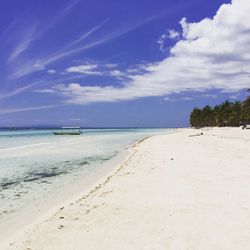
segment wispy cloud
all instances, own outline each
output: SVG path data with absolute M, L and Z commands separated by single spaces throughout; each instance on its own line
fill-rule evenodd
M 250 52 L 250 38 L 249 34 L 250 26 L 250 2 L 245 0 L 234 1 L 230 4 L 224 4 L 220 7 L 215 16 L 211 19 L 207 18 L 195 23 L 188 23 L 184 17 L 181 22 L 183 39 L 177 41 L 170 51 L 170 56 L 162 61 L 145 66 L 145 73 L 131 75 L 128 81 L 124 83 L 123 87 L 117 87 L 111 84 L 104 87 L 98 86 L 82 86 L 77 82 L 66 84 L 58 85 L 56 93 L 66 98 L 66 103 L 77 104 L 84 104 L 98 102 L 110 102 L 135 99 L 150 96 L 161 96 L 173 93 L 178 93 L 192 91 L 201 91 L 213 89 L 231 90 L 232 92 L 249 87 L 250 61 L 249 50 Z M 242 22 L 243 18 L 246 21 Z
M 3 109 L 0 110 L 0 115 L 8 114 L 13 113 L 23 112 L 36 110 L 47 109 L 59 107 L 64 105 L 43 105 L 43 106 L 27 107 L 23 108 Z
M 65 49 L 72 47 L 77 44 L 81 42 L 88 37 L 98 30 L 102 27 L 108 22 L 109 18 L 108 18 L 103 21 L 103 22 L 96 26 L 92 28 L 77 39 L 75 40 L 64 48 Z
M 66 69 L 67 72 L 74 73 L 79 73 L 87 75 L 101 75 L 101 72 L 96 71 L 98 67 L 98 65 L 96 64 L 84 64 L 86 65 L 73 66 Z
M 8 78 L 10 80 L 14 80 L 23 77 L 32 73 L 35 72 L 43 70 L 47 65 L 55 62 L 66 57 L 79 52 L 84 51 L 101 44 L 110 38 L 106 38 L 95 41 L 91 43 L 87 43 L 86 45 L 74 48 L 72 48 L 73 46 L 77 44 L 81 41 L 88 36 L 89 36 L 95 31 L 100 28 L 104 25 L 106 21 L 101 24 L 89 30 L 85 35 L 78 39 L 67 45 L 62 49 L 57 52 L 50 54 L 45 57 L 38 59 L 33 58 L 27 60 L 21 64 L 15 70 Z M 13 60 L 15 58 L 26 49 L 31 41 L 31 39 L 26 39 L 25 41 L 18 45 L 14 52 L 10 55 L 10 59 Z
M 112 31 L 106 32 L 106 34 L 97 39 L 96 39 L 83 45 L 81 43 L 86 37 L 91 35 L 105 25 L 109 20 L 109 18 L 105 19 L 103 22 L 92 28 L 88 31 L 81 37 L 68 44 L 63 48 L 56 52 L 50 54 L 42 58 L 35 60 L 33 59 L 29 60 L 21 66 L 20 66 L 18 70 L 12 74 L 9 78 L 10 80 L 16 79 L 40 70 L 48 65 L 56 62 L 65 58 L 73 55 L 93 48 L 104 44 L 112 40 L 120 37 L 146 24 L 155 20 L 165 14 L 165 12 L 160 14 L 149 17 L 132 24 Z M 34 66 L 37 62 L 41 67 L 40 69 Z M 79 46 L 74 46 L 79 44 Z
M 126 76 L 127 75 L 123 72 L 119 70 L 115 69 L 116 70 L 112 70 L 107 73 L 111 76 L 118 77 Z
M 1 44 L 4 43 L 6 43 L 6 39 L 7 41 L 9 40 L 5 38 L 9 35 L 8 34 L 16 24 L 17 23 L 17 19 L 16 19 L 12 21 L 11 21 L 7 27 L 5 28 L 3 32 L 1 32 L 0 36 Z
M 213 94 L 202 94 L 201 97 L 204 98 L 210 98 L 214 99 L 218 97 L 217 95 Z
M 41 28 L 39 32 L 37 32 L 34 38 L 35 39 L 37 39 L 44 35 L 44 34 L 52 28 L 68 14 L 78 3 L 80 1 L 76 0 L 75 1 L 71 1 L 69 5 L 68 5 L 60 11 L 59 12 L 55 17 L 51 20 L 42 28 Z
M 106 32 L 96 33 L 100 30 L 105 26 L 111 23 L 109 17 L 100 23 L 86 31 L 76 39 L 56 51 L 51 51 L 47 54 L 45 53 L 41 56 L 32 53 L 32 57 L 29 55 L 28 50 L 31 44 L 43 36 L 61 20 L 78 4 L 78 1 L 73 1 L 61 11 L 55 17 L 52 21 L 50 20 L 49 24 L 45 25 L 44 28 L 39 26 L 39 22 L 36 23 L 36 30 L 25 35 L 9 56 L 9 62 L 15 62 L 15 64 L 8 68 L 8 75 L 5 77 L 7 81 L 18 81 L 24 80 L 33 74 L 37 75 L 39 71 L 46 70 L 48 74 L 53 74 L 55 71 L 46 69 L 48 66 L 53 67 L 53 64 L 68 57 L 88 50 L 106 43 L 136 29 L 137 28 L 155 20 L 166 14 L 165 12 L 152 16 L 143 19 L 138 21 L 130 22 L 131 23 L 114 28 L 113 25 L 106 27 Z M 25 86 L 5 94 L 0 97 L 2 99 L 14 96 L 24 92 L 39 84 L 29 84 Z M 115 70 L 105 74 L 107 75 L 113 76 L 117 78 L 121 77 L 122 73 Z M 97 71 L 93 74 L 101 75 L 103 73 Z M 115 67 L 115 65 L 109 64 L 110 68 Z M 25 57 L 20 57 L 26 52 Z M 92 37 L 95 33 L 95 37 Z
M 14 90 L 10 92 L 6 93 L 1 93 L 0 96 L 0 100 L 6 99 L 7 98 L 12 97 L 21 93 L 35 86 L 36 84 L 37 86 L 40 82 L 41 84 L 40 80 L 39 82 L 35 82 L 31 84 L 26 85 L 22 87 L 17 88 Z
M 8 61 L 10 63 L 14 61 L 24 52 L 28 49 L 31 43 L 45 35 L 45 33 L 55 26 L 58 22 L 66 16 L 69 12 L 79 1 L 72 1 L 69 5 L 59 12 L 59 14 L 55 16 L 53 20 L 51 20 L 48 24 L 43 27 L 39 27 L 38 22 L 34 25 L 22 29 L 25 30 L 19 35 L 17 44 L 9 56 Z M 12 72 L 7 79 L 10 80 L 14 80 L 19 78 L 30 74 L 34 72 L 43 70 L 47 64 L 41 59 L 36 59 L 36 55 L 33 55 L 32 58 L 26 57 L 25 60 L 23 59 L 18 63 L 15 62 L 15 66 Z M 17 24 L 17 19 L 9 26 L 8 31 L 13 28 L 13 26 Z
M 37 30 L 37 26 L 33 25 L 24 29 L 24 31 L 18 39 L 18 43 L 10 55 L 8 61 L 10 62 L 17 58 L 17 57 L 27 49 L 32 41 L 39 38 L 40 37 L 49 30 L 65 16 L 78 2 L 79 1 L 73 1 L 60 12 L 59 13 L 50 23 L 43 28 L 36 32 Z M 13 27 L 17 22 L 17 20 L 14 20 L 9 26 L 6 30 L 5 33 L 11 29 L 13 28 Z
M 113 64 L 104 64 L 94 63 L 96 64 L 91 63 L 87 64 L 86 62 L 86 64 L 74 66 L 67 68 L 65 71 L 69 73 L 79 73 L 85 75 L 107 76 L 116 77 L 124 77 L 128 74 L 126 73 L 114 68 L 115 67 L 117 67 L 117 65 Z
M 31 82 L 33 83 L 24 84 L 20 87 L 17 87 L 13 90 L 8 92 L 9 93 L 3 93 L 3 91 L 0 95 L 0 100 L 3 100 L 7 98 L 12 97 L 31 89 L 35 87 L 36 86 L 43 84 L 46 82 L 46 83 L 50 83 L 51 81 L 46 80 L 48 79 L 43 78 L 42 79 Z
M 166 101 L 174 102 L 185 101 L 191 101 L 195 99 L 192 97 L 184 97 L 174 98 L 168 97 L 164 97 L 163 100 Z
M 115 68 L 119 65 L 111 63 L 107 63 L 103 65 L 104 67 L 109 68 Z
M 51 74 L 55 74 L 56 72 L 57 71 L 53 69 L 49 69 L 48 71 L 47 69 L 47 73 Z
M 27 49 L 31 42 L 34 34 L 36 30 L 36 28 L 35 26 L 31 26 L 24 32 L 23 37 L 24 38 L 21 38 L 17 45 L 12 52 L 9 57 L 8 62 L 10 62 L 17 58 L 17 57 Z

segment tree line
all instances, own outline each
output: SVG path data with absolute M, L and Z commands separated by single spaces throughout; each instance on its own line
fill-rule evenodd
M 250 124 L 250 97 L 246 97 L 248 98 L 244 102 L 236 101 L 234 102 L 226 101 L 219 105 L 212 107 L 208 105 L 201 109 L 197 108 L 198 107 L 194 108 L 190 115 L 190 123 L 191 127 L 197 127 L 195 128 L 206 127 L 218 127 L 231 126 L 235 127 L 243 125 Z

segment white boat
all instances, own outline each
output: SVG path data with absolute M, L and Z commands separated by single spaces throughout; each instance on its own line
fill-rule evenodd
M 82 132 L 80 131 L 80 127 L 61 127 L 63 128 L 59 131 L 54 131 L 53 134 L 56 135 L 81 135 Z

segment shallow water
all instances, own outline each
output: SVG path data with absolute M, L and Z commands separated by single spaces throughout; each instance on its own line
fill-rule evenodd
M 145 137 L 151 135 L 169 132 L 171 130 L 161 129 L 89 129 L 87 130 L 82 130 L 82 135 L 78 136 L 54 136 L 51 130 L 28 130 L 6 131 L 0 131 L 0 221 L 14 215 L 29 205 L 47 197 L 53 193 L 61 191 L 75 182 L 80 180 L 84 182 L 84 178 L 88 176 L 94 170 L 100 168 L 107 162 L 111 160 L 124 150 L 125 146 Z

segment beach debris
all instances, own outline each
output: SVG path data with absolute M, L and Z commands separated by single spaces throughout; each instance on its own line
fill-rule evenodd
M 60 216 L 59 219 L 64 219 L 64 216 Z
M 65 228 L 63 227 L 65 226 L 61 225 L 57 228 L 60 229 Z
M 172 161 L 175 159 L 173 158 L 169 159 Z
M 201 133 L 193 135 L 189 135 L 189 137 L 202 136 L 203 134 L 203 132 L 201 132 Z
M 64 208 L 65 207 L 61 207 L 60 210 L 63 210 Z

